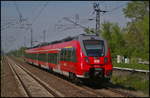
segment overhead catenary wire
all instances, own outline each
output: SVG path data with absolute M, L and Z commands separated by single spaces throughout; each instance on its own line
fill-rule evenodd
M 84 26 L 82 26 L 82 25 L 77 23 L 70 19 L 66 17 L 62 18 L 69 22 L 73 23 L 75 25 L 80 27 L 84 29 L 88 28 Z
M 40 10 L 37 16 L 36 15 L 32 22 L 32 26 L 35 21 L 36 23 L 36 21 L 41 14 L 48 4 L 48 2 L 46 2 Z
M 11 27 L 12 26 L 17 25 L 15 24 L 19 24 L 18 20 L 16 19 L 9 19 L 5 20 L 1 21 L 1 24 L 2 24 L 2 22 L 5 21 L 7 22 L 3 23 L 5 24 L 0 26 L 2 27 L 1 28 L 2 31 L 6 29 L 7 27 L 7 29 Z
M 21 25 L 22 23 L 25 19 L 23 19 L 23 16 L 20 10 L 18 5 L 17 5 L 16 1 L 14 1 L 14 5 L 18 14 L 19 18 L 19 23 L 17 21 L 17 19 L 11 19 L 11 21 L 14 20 L 16 21 L 13 21 L 17 23 L 9 22 L 8 22 L 1 27 L 1 31 L 5 30 L 6 29 L 10 28 L 10 27 L 15 25 L 20 23 Z
M 95 17 L 96 20 L 95 16 L 94 18 L 85 19 L 81 21 L 78 20 L 77 24 L 79 24 L 78 27 L 81 23 L 85 22 L 83 23 L 87 23 L 91 21 L 92 19 L 93 21 Z M 60 21 L 58 25 L 57 24 L 55 25 L 56 29 L 61 29 L 66 26 L 68 25 L 60 24 Z M 120 5 L 116 7 L 109 11 L 107 11 L 109 13 L 114 11 L 117 10 L 123 6 L 124 5 Z M 65 28 L 64 30 L 60 30 L 63 31 L 69 29 L 73 29 L 70 27 Z M 66 20 L 74 24 L 75 24 L 75 22 L 75 21 Z M 106 11 L 105 12 L 100 16 L 103 16 Z M 81 26 L 80 26 L 80 27 L 84 28 Z M 67 18 L 69 19 L 68 16 Z M 91 16 L 91 15 L 90 14 L 90 16 Z M 70 25 L 69 24 L 69 26 L 70 26 Z M 76 24 L 76 26 L 77 26 L 77 25 Z M 74 23 L 73 23 L 73 22 L 74 22 Z
M 16 3 L 16 1 L 14 1 L 14 4 L 16 8 L 17 12 L 19 16 L 19 22 L 22 23 L 23 19 L 22 13 L 20 11 L 19 7 Z
M 1 31 L 5 30 L 9 28 L 18 24 L 19 24 L 17 21 L 16 23 L 12 23 L 7 25 L 3 28 L 4 27 L 1 27 Z
M 47 6 L 48 2 L 46 2 L 41 9 L 36 17 L 34 17 L 32 21 L 28 26 L 30 26 L 24 31 L 26 32 L 30 29 L 32 29 L 30 28 L 34 25 L 32 24 L 35 23 L 38 18 L 46 6 Z
M 34 24 L 42 12 L 45 8 L 47 6 L 48 2 L 47 2 L 43 5 L 43 7 L 40 9 L 39 13 L 37 14 L 37 16 L 34 17 L 31 23 L 28 23 L 26 25 L 29 26 L 25 30 L 24 32 L 26 33 L 30 29 L 30 31 L 33 31 L 31 30 L 33 25 Z M 31 42 L 31 46 L 32 46 L 32 42 Z M 33 33 L 33 32 L 30 32 Z M 32 36 L 31 39 L 32 39 Z M 32 35 L 32 34 L 31 34 Z M 32 40 L 31 40 L 32 41 Z
M 5 28 L 3 27 L 13 24 L 13 22 L 7 22 L 7 23 L 1 26 L 1 28 Z
M 120 9 L 121 8 L 127 4 L 122 4 L 118 6 L 107 12 L 106 14 L 110 14 L 115 11 Z M 104 13 L 102 16 L 105 15 Z

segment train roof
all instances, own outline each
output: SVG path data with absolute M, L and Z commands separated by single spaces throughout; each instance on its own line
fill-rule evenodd
M 48 45 L 52 45 L 53 44 L 65 42 L 73 40 L 77 40 L 80 36 L 84 36 L 97 37 L 97 38 L 99 37 L 95 34 L 79 34 L 81 35 L 73 36 L 74 37 L 69 36 L 63 39 L 50 42 L 44 42 L 32 47 L 27 48 L 30 49 L 44 46 Z

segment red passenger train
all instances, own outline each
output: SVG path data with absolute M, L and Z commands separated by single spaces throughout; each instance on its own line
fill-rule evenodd
M 106 41 L 106 40 L 95 35 L 81 34 L 80 35 L 73 37 L 69 37 L 62 40 L 56 41 L 49 43 L 41 45 L 36 46 L 25 50 L 25 61 L 26 61 L 35 65 L 58 73 L 63 75 L 67 76 L 72 79 L 80 79 L 101 80 L 110 80 L 112 73 L 112 64 L 111 59 L 110 50 Z

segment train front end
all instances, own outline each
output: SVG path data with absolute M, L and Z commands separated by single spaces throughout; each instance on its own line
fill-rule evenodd
M 97 79 L 103 80 L 107 80 L 109 81 L 111 77 L 112 73 L 112 66 L 110 50 L 108 47 L 107 41 L 102 38 L 99 37 L 95 35 L 83 35 L 79 37 L 80 44 L 81 50 L 80 57 L 81 55 L 81 62 L 80 60 L 81 69 L 83 73 L 83 77 L 89 79 L 96 80 L 94 79 L 98 80 Z

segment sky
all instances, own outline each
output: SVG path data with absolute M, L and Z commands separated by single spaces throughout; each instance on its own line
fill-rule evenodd
M 49 42 L 62 39 L 68 36 L 74 36 L 80 34 L 85 33 L 81 27 L 75 25 L 64 19 L 64 17 L 66 17 L 86 27 L 93 28 L 95 28 L 95 20 L 90 21 L 87 19 L 95 19 L 95 13 L 93 13 L 94 9 L 93 8 L 93 3 L 95 2 L 100 4 L 100 8 L 103 10 L 109 11 L 107 13 L 103 14 L 101 14 L 100 19 L 100 23 L 102 23 L 105 21 L 109 21 L 114 23 L 118 23 L 121 28 L 125 27 L 127 22 L 129 21 L 128 19 L 124 17 L 122 10 L 127 5 L 128 1 L 75 1 L 1 1 L 1 46 L 2 50 L 6 52 L 20 48 L 22 46 L 30 47 L 31 33 L 31 29 L 26 29 L 29 27 L 33 28 L 32 29 L 33 35 L 33 44 L 36 45 L 41 42 L 42 42 L 44 37 L 43 33 L 45 30 L 46 34 L 46 42 Z M 22 16 L 21 21 L 19 16 Z

